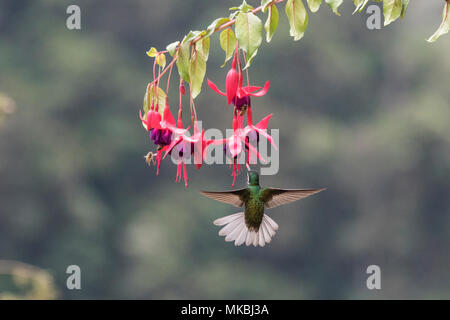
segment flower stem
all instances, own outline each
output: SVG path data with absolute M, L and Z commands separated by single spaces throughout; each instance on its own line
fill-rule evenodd
M 151 82 L 155 82 L 159 80 L 166 72 L 168 68 L 173 66 L 173 65 L 176 61 L 178 57 L 177 55 L 179 48 L 180 47 L 177 47 L 176 52 L 173 57 L 171 62 L 170 63 L 158 76 L 159 77 Z M 236 20 L 237 19 L 233 19 L 228 22 L 220 26 L 213 31 L 213 33 L 223 30 L 235 24 Z M 191 47 L 193 45 L 204 37 L 205 36 L 201 35 L 193 39 L 190 43 Z M 275 5 L 279 3 L 286 1 L 284 0 L 275 0 L 268 5 L 270 6 Z M 259 6 L 251 11 L 252 13 L 256 13 L 262 10 L 263 6 Z M 160 53 L 164 53 L 168 52 L 166 49 L 165 51 L 161 51 Z

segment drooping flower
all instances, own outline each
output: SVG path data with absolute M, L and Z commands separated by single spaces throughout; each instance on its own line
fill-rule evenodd
M 172 137 L 173 133 L 180 134 L 185 133 L 188 129 L 177 128 L 174 118 L 170 110 L 169 104 L 167 100 L 163 112 L 163 118 L 158 111 L 158 105 L 154 106 L 153 103 L 145 118 L 142 116 L 142 112 L 140 111 L 139 115 L 142 122 L 147 131 L 150 131 L 150 138 L 157 147 L 156 160 L 157 158 L 157 175 L 159 175 L 159 172 L 161 161 L 162 152 L 164 152 L 172 142 Z
M 170 151 L 168 147 L 166 150 L 166 154 L 171 152 L 171 154 L 176 153 L 177 155 L 177 161 L 178 159 L 177 167 L 176 182 L 180 184 L 182 175 L 183 175 L 185 184 L 185 187 L 188 187 L 188 175 L 186 166 L 185 161 L 189 157 L 192 152 L 192 149 L 190 144 L 184 141 L 180 141 L 180 142 L 173 146 L 171 150 Z
M 216 140 L 214 142 L 215 145 L 224 144 L 224 150 L 231 158 L 233 162 L 231 165 L 232 169 L 233 181 L 232 186 L 234 186 L 236 177 L 241 173 L 240 166 L 238 161 L 239 157 L 243 151 L 245 151 L 254 155 L 259 159 L 265 163 L 265 160 L 254 146 L 249 142 L 248 136 L 254 133 L 262 135 L 276 147 L 271 136 L 265 132 L 272 114 L 268 115 L 257 124 L 255 125 L 249 124 L 244 128 L 241 127 L 241 117 L 235 113 L 233 120 L 233 133 L 229 138 Z M 246 163 L 249 164 L 249 157 L 247 154 Z
M 175 160 L 178 161 L 177 166 L 177 172 L 176 181 L 180 183 L 182 174 L 183 175 L 186 187 L 188 187 L 188 176 L 185 162 L 192 154 L 194 157 L 194 162 L 198 170 L 202 165 L 203 159 L 206 155 L 207 147 L 214 141 L 210 140 L 206 140 L 204 136 L 204 129 L 200 133 L 196 120 L 194 123 L 194 133 L 192 137 L 187 135 L 186 131 L 180 134 L 164 149 L 165 153 L 163 159 L 169 154 L 173 155 L 175 152 Z M 180 117 L 178 120 L 178 129 L 182 128 L 182 121 Z
M 246 138 L 246 142 L 247 142 L 246 146 L 247 156 L 246 161 L 248 165 L 250 162 L 250 156 L 255 156 L 254 150 L 248 147 L 252 141 L 256 142 L 256 146 L 258 146 L 259 140 L 261 136 L 265 137 L 277 151 L 277 147 L 272 138 L 267 132 L 268 123 L 273 114 L 271 114 L 262 119 L 258 124 L 254 125 L 252 123 L 252 112 L 251 108 L 248 108 L 247 118 L 248 124 L 243 130 L 243 134 Z
M 251 86 L 242 87 L 242 83 L 240 83 L 233 95 L 233 97 L 231 100 L 235 106 L 239 110 L 243 110 L 251 105 L 251 96 L 255 97 L 259 97 L 264 96 L 267 92 L 269 88 L 269 81 L 267 81 L 263 87 Z M 221 95 L 226 96 L 230 95 L 232 91 L 225 93 L 220 90 L 213 82 L 208 79 L 207 80 L 209 87 L 217 93 Z
M 233 100 L 235 96 L 238 86 L 239 88 L 239 83 L 243 83 L 240 79 L 240 75 L 236 70 L 236 55 L 235 53 L 233 60 L 231 69 L 228 72 L 226 78 L 226 88 L 227 104 L 230 104 Z
M 247 120 L 248 124 L 244 129 L 244 133 L 247 137 L 250 133 L 255 132 L 257 133 L 258 141 L 259 143 L 259 135 L 263 136 L 271 143 L 273 147 L 277 150 L 277 147 L 273 141 L 272 137 L 266 132 L 267 130 L 268 124 L 273 114 L 271 114 L 262 119 L 258 124 L 254 125 L 253 126 L 252 115 L 252 110 L 253 109 L 249 108 L 247 114 Z
M 163 130 L 168 129 L 174 133 L 181 134 L 187 131 L 188 129 L 177 128 L 176 123 L 170 109 L 168 102 L 166 102 L 163 113 L 163 117 L 162 118 L 160 112 L 154 110 L 158 110 L 158 105 L 148 111 L 147 116 L 144 118 L 142 115 L 141 109 L 139 115 L 142 122 L 145 128 L 149 131 L 152 129 Z
M 269 80 L 265 83 L 264 87 L 252 86 L 247 86 L 243 87 L 243 77 L 242 72 L 239 68 L 239 71 L 236 70 L 236 54 L 235 54 L 231 68 L 228 72 L 226 78 L 226 92 L 222 92 L 213 82 L 208 79 L 207 80 L 209 87 L 217 93 L 223 96 L 227 96 L 227 104 L 233 103 L 237 109 L 241 111 L 245 109 L 250 106 L 251 102 L 250 96 L 257 97 L 263 96 L 268 92 L 269 86 Z

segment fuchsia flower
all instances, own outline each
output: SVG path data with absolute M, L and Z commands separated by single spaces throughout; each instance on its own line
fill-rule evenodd
M 167 148 L 164 149 L 165 153 L 163 160 L 169 154 L 176 152 L 178 160 L 176 181 L 180 184 L 182 173 L 185 181 L 185 186 L 188 187 L 188 176 L 185 162 L 193 153 L 194 157 L 194 162 L 197 168 L 200 169 L 208 147 L 214 140 L 205 140 L 204 135 L 204 129 L 200 132 L 197 125 L 197 120 L 194 123 L 194 133 L 192 137 L 185 134 L 187 130 L 176 137 Z M 178 129 L 182 128 L 182 122 L 181 117 L 178 120 Z
M 259 135 L 263 136 L 271 143 L 275 150 L 277 150 L 277 147 L 273 141 L 272 137 L 266 132 L 268 125 L 268 123 L 273 114 L 271 114 L 262 119 L 258 124 L 254 125 L 253 126 L 252 115 L 252 109 L 248 108 L 247 116 L 247 120 L 248 124 L 244 129 L 244 134 L 246 137 L 250 134 L 254 132 L 256 132 L 258 141 L 259 141 Z
M 153 103 L 145 119 L 142 115 L 142 113 L 140 110 L 140 118 L 145 128 L 149 131 L 152 129 L 163 130 L 167 129 L 172 132 L 178 134 L 182 134 L 189 129 L 176 128 L 176 123 L 170 109 L 167 100 L 164 108 L 163 117 L 161 115 L 157 110 L 159 108 L 157 104 L 154 108 Z
M 197 123 L 197 116 L 194 103 L 191 96 L 191 115 L 193 126 L 193 136 L 188 135 L 189 127 L 184 130 L 182 122 L 182 97 L 185 93 L 185 86 L 180 78 L 179 92 L 180 104 L 177 123 L 171 113 L 167 96 L 164 109 L 160 110 L 157 97 L 150 105 L 150 99 L 145 99 L 147 114 L 143 116 L 141 111 L 139 115 L 143 126 L 149 132 L 150 139 L 157 147 L 157 176 L 159 172 L 161 160 L 170 154 L 177 165 L 176 180 L 179 184 L 184 177 L 185 186 L 188 187 L 188 175 L 185 161 L 193 156 L 196 167 L 200 169 L 206 156 L 210 144 L 223 145 L 228 157 L 232 159 L 233 187 L 237 176 L 241 171 L 238 161 L 239 156 L 243 156 L 242 152 L 247 155 L 246 164 L 250 165 L 250 154 L 254 155 L 265 163 L 265 159 L 258 153 L 258 143 L 261 136 L 265 137 L 277 150 L 272 138 L 266 131 L 272 114 L 268 115 L 255 125 L 253 125 L 251 102 L 251 97 L 263 97 L 269 90 L 269 80 L 265 83 L 264 87 L 252 86 L 243 86 L 243 75 L 240 62 L 240 50 L 237 44 L 231 67 L 226 76 L 226 91 L 222 92 L 214 83 L 207 79 L 208 84 L 212 90 L 221 95 L 226 96 L 228 104 L 233 103 L 233 133 L 228 139 L 212 140 L 206 140 L 204 136 L 204 130 L 199 130 Z M 152 90 L 156 89 L 153 93 L 154 98 L 159 89 L 158 82 L 164 71 L 153 82 L 148 85 L 146 97 L 150 97 Z M 171 69 L 170 68 L 167 89 L 169 91 Z M 247 113 L 247 124 L 244 128 L 244 117 Z M 256 148 L 251 144 L 256 140 Z M 247 73 L 247 83 L 249 82 Z M 161 156 L 164 151 L 164 157 Z
M 237 160 L 242 151 L 247 152 L 246 164 L 249 164 L 249 158 L 250 154 L 255 154 L 260 161 L 265 161 L 254 147 L 250 143 L 250 136 L 255 137 L 257 142 L 259 141 L 259 136 L 262 135 L 276 148 L 272 138 L 266 131 L 271 114 L 260 121 L 257 125 L 253 125 L 252 118 L 251 101 L 251 97 L 259 97 L 263 96 L 268 92 L 269 86 L 269 80 L 265 83 L 264 87 L 250 86 L 243 87 L 243 80 L 242 71 L 239 67 L 236 71 L 236 65 L 239 50 L 236 49 L 231 68 L 228 72 L 226 78 L 226 92 L 222 92 L 213 82 L 207 79 L 208 84 L 212 90 L 221 95 L 227 97 L 227 104 L 233 103 L 235 107 L 235 113 L 233 119 L 233 135 L 227 139 L 218 140 L 213 143 L 218 144 L 224 144 L 224 150 L 232 157 L 233 161 L 232 165 L 233 169 L 233 187 L 234 185 L 236 176 L 240 174 L 240 167 Z M 242 129 L 242 115 L 247 111 L 247 121 L 248 125 Z M 238 116 L 237 111 L 241 111 Z
M 244 149 L 248 152 L 246 160 L 247 165 L 249 162 L 249 154 L 252 153 L 257 156 L 257 158 L 264 162 L 266 161 L 260 154 L 256 148 L 249 143 L 248 136 L 253 133 L 260 134 L 264 136 L 274 147 L 276 150 L 276 147 L 271 136 L 266 132 L 268 123 L 272 115 L 272 113 L 264 118 L 257 124 L 253 125 L 250 120 L 248 125 L 244 128 L 241 127 L 241 117 L 235 114 L 233 120 L 233 133 L 229 138 L 220 140 L 214 140 L 215 145 L 225 144 L 224 150 L 230 154 L 233 160 L 232 166 L 233 170 L 233 181 L 232 186 L 234 186 L 236 177 L 241 172 L 239 163 L 238 162 L 238 157 Z M 250 118 L 251 120 L 251 110 L 250 112 Z
M 174 118 L 171 112 L 169 105 L 167 100 L 164 108 L 163 117 L 161 115 L 158 111 L 158 105 L 155 106 L 152 104 L 147 114 L 146 118 L 143 117 L 141 110 L 139 115 L 142 122 L 147 131 L 150 131 L 150 139 L 158 146 L 157 151 L 157 176 L 159 175 L 159 171 L 161 160 L 161 156 L 163 151 L 165 151 L 172 142 L 172 137 L 173 133 L 180 134 L 184 134 L 188 129 L 177 128 Z
M 228 72 L 226 78 L 226 93 L 222 92 L 213 82 L 208 79 L 207 80 L 209 87 L 217 93 L 223 96 L 227 96 L 227 103 L 229 104 L 232 102 L 238 110 L 244 110 L 251 105 L 251 96 L 258 97 L 264 96 L 268 92 L 269 86 L 269 80 L 265 83 L 264 87 L 253 86 L 249 86 L 243 87 L 243 79 L 242 70 L 236 71 L 236 62 L 237 56 L 235 53 L 233 60 L 231 69 Z

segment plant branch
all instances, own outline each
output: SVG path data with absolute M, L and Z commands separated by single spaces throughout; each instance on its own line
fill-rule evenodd
M 151 83 L 155 83 L 159 81 L 162 76 L 167 72 L 167 70 L 171 68 L 176 61 L 178 57 L 177 52 L 178 54 L 179 47 L 180 46 L 178 46 L 170 64 L 159 74 L 158 78 L 154 79 Z M 236 20 L 235 18 L 228 22 L 216 28 L 212 33 L 216 33 L 217 32 L 225 29 L 235 24 Z M 200 35 L 193 39 L 190 43 L 191 47 L 193 45 L 200 40 L 205 37 L 204 35 Z M 286 0 L 275 0 L 268 4 L 268 7 L 285 1 Z M 253 13 L 256 13 L 262 10 L 264 6 L 260 6 L 250 11 Z M 160 53 L 164 53 L 168 52 L 166 49 L 165 51 L 161 51 Z
M 237 19 L 233 19 L 228 22 L 220 26 L 213 31 L 213 33 L 223 30 L 235 24 L 236 20 Z M 285 1 L 286 0 L 275 0 L 268 4 L 268 7 Z M 256 13 L 262 10 L 263 8 L 263 6 L 259 6 L 251 11 L 252 13 Z M 205 36 L 199 36 L 192 40 L 191 45 L 202 39 Z

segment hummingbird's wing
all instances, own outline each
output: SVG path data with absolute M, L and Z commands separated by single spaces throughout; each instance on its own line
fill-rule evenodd
M 289 203 L 302 199 L 319 192 L 324 190 L 327 188 L 317 189 L 284 189 L 268 188 L 264 188 L 261 192 L 261 200 L 265 203 L 265 207 L 269 209 Z
M 233 205 L 237 207 L 242 207 L 242 206 L 247 200 L 249 196 L 249 192 L 248 189 L 244 188 L 245 189 L 239 189 L 235 190 L 218 192 L 204 191 L 200 191 L 201 194 L 209 198 L 225 203 Z

